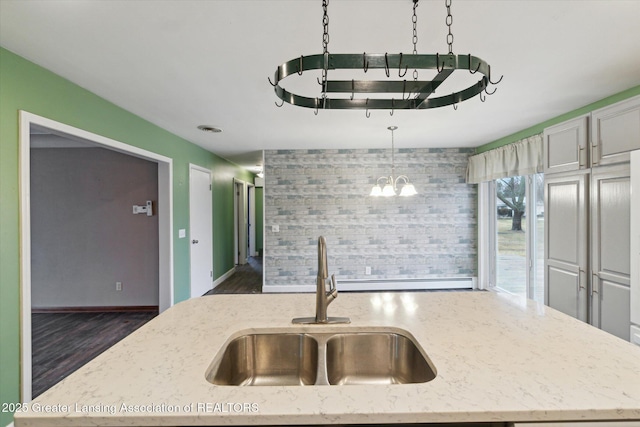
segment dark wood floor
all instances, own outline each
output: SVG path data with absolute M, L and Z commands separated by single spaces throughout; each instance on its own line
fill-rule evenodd
M 102 312 L 72 313 L 32 313 L 32 394 L 34 398 L 100 354 L 156 316 L 158 312 Z
M 250 257 L 247 264 L 237 266 L 233 275 L 204 295 L 223 294 L 257 294 L 262 293 L 262 257 Z

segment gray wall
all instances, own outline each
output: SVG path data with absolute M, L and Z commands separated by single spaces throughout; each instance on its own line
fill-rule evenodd
M 475 149 L 401 149 L 396 151 L 396 174 L 407 174 L 420 194 L 409 198 L 375 198 L 367 196 L 377 177 L 390 174 L 390 150 L 369 149 L 345 150 L 271 150 L 265 152 L 265 251 L 264 264 L 265 286 L 294 286 L 313 285 L 317 269 L 317 237 L 324 234 L 328 244 L 329 270 L 340 279 L 414 279 L 477 276 L 477 186 L 464 183 L 467 161 Z M 365 266 L 372 266 L 372 274 L 365 276 Z M 272 225 L 279 225 L 279 232 L 272 232 Z
M 132 215 L 132 205 L 143 205 L 146 200 L 158 201 L 157 164 L 101 148 L 33 148 L 31 152 L 32 300 L 32 307 L 148 306 L 158 304 L 158 216 Z M 116 281 L 123 282 L 123 291 L 116 291 Z

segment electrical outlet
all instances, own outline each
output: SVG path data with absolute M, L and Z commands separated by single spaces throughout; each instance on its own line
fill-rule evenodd
M 116 291 L 122 291 L 122 282 L 116 282 Z
M 365 275 L 371 275 L 371 268 L 370 266 L 366 266 L 365 269 Z

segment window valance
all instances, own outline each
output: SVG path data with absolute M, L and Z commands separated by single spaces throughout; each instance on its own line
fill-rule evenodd
M 543 171 L 543 139 L 542 134 L 538 134 L 501 147 L 469 157 L 469 163 L 468 161 L 466 183 L 477 183 L 494 180 L 510 176 L 518 176 L 539 173 Z

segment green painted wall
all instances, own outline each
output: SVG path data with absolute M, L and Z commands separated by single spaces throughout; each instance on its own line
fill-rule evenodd
M 72 83 L 0 47 L 0 402 L 19 402 L 19 338 L 20 306 L 19 263 L 19 184 L 18 143 L 19 110 L 23 110 L 128 144 L 169 157 L 173 159 L 174 269 L 175 302 L 189 298 L 189 252 L 188 239 L 178 239 L 178 228 L 188 228 L 188 164 L 193 163 L 213 170 L 213 205 L 214 277 L 218 277 L 234 267 L 233 256 L 233 177 L 253 183 L 254 174 L 164 130 Z M 0 413 L 0 427 L 11 423 L 12 414 Z
M 533 126 L 502 138 L 478 147 L 476 152 L 479 153 L 500 147 L 506 145 L 542 132 L 547 127 L 575 118 L 579 116 L 615 103 L 640 94 L 640 85 L 582 107 Z

